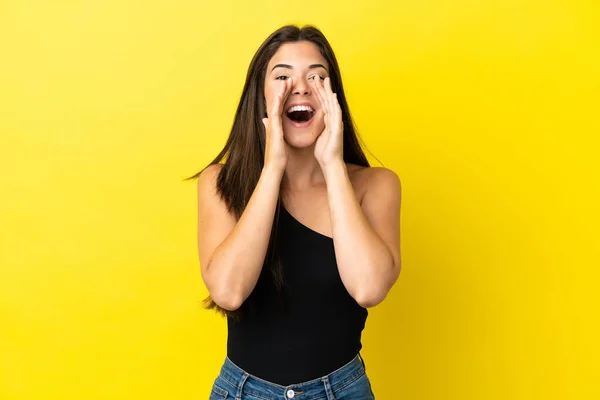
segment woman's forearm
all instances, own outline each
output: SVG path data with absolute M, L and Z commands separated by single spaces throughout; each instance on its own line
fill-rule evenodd
M 395 273 L 393 256 L 389 249 L 384 242 L 370 225 L 361 207 L 351 183 L 344 163 L 340 162 L 324 168 L 324 172 L 327 184 L 328 199 L 335 251 L 338 267 L 342 281 L 351 296 L 363 307 L 370 307 L 382 301 L 393 283 Z
M 264 167 L 256 187 L 245 209 L 233 230 L 214 251 L 208 263 L 204 279 L 210 283 L 212 299 L 224 309 L 236 310 L 250 294 L 258 281 L 264 262 L 271 234 L 283 171 L 275 168 Z

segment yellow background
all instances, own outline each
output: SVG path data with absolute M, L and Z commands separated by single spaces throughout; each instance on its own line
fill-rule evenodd
M 196 249 L 196 183 L 181 181 L 209 162 L 224 144 L 252 55 L 266 36 L 284 23 L 313 23 L 323 30 L 338 56 L 353 115 L 368 149 L 402 179 L 402 274 L 385 303 L 371 310 L 364 336 L 364 355 L 377 399 L 600 399 L 598 300 L 598 163 L 600 72 L 600 3 L 595 0 L 466 0 L 294 2 L 110 1 L 1 1 L 0 10 L 0 399 L 206 399 L 225 354 L 226 322 L 199 305 L 207 293 L 200 278 Z

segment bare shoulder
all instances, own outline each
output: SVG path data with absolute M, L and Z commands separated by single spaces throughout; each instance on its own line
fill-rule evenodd
M 200 174 L 198 178 L 200 180 L 209 180 L 216 179 L 216 178 L 220 172 L 222 170 L 223 166 L 222 164 L 212 164 L 205 168 Z
M 216 184 L 217 178 L 223 166 L 222 164 L 214 164 L 209 166 L 202 171 L 198 177 L 197 185 L 199 194 L 202 197 L 213 194 L 216 194 Z
M 353 164 L 347 164 L 347 168 L 349 176 L 357 193 L 358 197 L 362 200 L 367 193 L 381 193 L 382 191 L 391 192 L 390 195 L 395 195 L 400 196 L 401 190 L 401 182 L 399 177 L 395 171 L 384 167 L 365 167 Z

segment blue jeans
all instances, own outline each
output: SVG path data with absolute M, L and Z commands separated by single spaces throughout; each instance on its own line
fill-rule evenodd
M 329 374 L 310 381 L 284 386 L 263 380 L 248 373 L 237 366 L 227 357 L 213 385 L 209 400 L 326 400 L 374 400 L 374 396 L 369 379 L 365 372 L 365 363 L 358 353 L 355 358 L 344 366 Z

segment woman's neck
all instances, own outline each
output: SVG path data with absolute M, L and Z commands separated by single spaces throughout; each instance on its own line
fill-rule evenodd
M 325 180 L 320 166 L 314 155 L 314 145 L 307 148 L 298 149 L 288 147 L 288 160 L 282 181 L 282 186 L 287 189 L 294 190 L 303 190 L 315 186 L 324 184 Z

